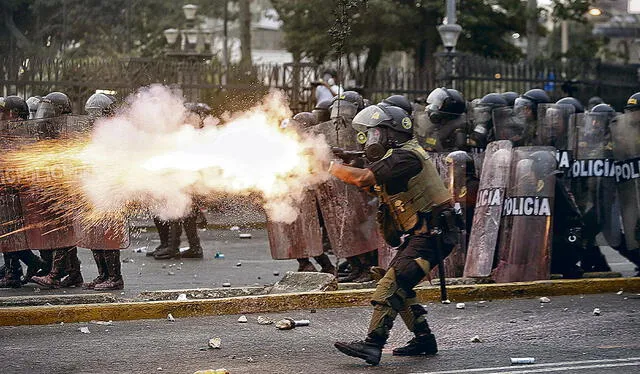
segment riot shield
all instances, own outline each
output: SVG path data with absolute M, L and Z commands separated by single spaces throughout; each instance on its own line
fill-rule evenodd
M 528 145 L 532 140 L 532 135 L 535 131 L 535 120 L 526 114 L 522 107 L 514 108 L 506 107 L 495 108 L 492 112 L 495 140 L 510 140 L 515 146 Z
M 571 189 L 584 219 L 587 242 L 594 243 L 596 234 L 602 232 L 609 246 L 618 246 L 621 242 L 621 236 L 620 209 L 615 179 L 615 171 L 609 125 L 609 113 L 591 112 L 577 118 L 583 120 L 578 123 L 574 134 L 576 139 L 572 141 L 575 146 L 575 159 L 568 174 L 571 179 Z
M 32 175 L 12 175 L 13 182 L 22 186 L 19 191 L 19 196 L 23 214 L 26 240 L 29 249 L 51 249 L 76 245 L 77 240 L 73 228 L 73 223 L 71 219 L 51 211 L 50 206 L 52 205 L 51 196 L 31 183 L 34 179 L 47 178 L 54 178 L 59 169 L 53 170 L 34 170 Z M 87 116 L 68 116 L 1 123 L 0 133 L 3 138 L 3 145 L 15 148 L 42 140 L 62 138 L 76 136 L 88 130 L 89 122 Z
M 414 118 L 414 135 L 417 139 L 419 143 L 425 150 L 430 151 L 436 151 L 438 143 L 438 135 L 437 126 L 430 121 L 428 115 L 427 111 L 422 111 L 418 112 L 414 112 L 413 116 Z
M 442 179 L 454 200 L 455 208 L 461 211 L 465 222 L 473 216 L 473 207 L 478 186 L 474 183 L 475 177 L 473 167 L 473 160 L 465 151 L 455 151 L 438 158 L 441 163 L 438 163 L 440 174 Z M 446 277 L 461 277 L 463 274 L 467 250 L 467 238 L 468 232 L 467 230 L 471 225 L 470 221 L 462 231 L 459 237 L 460 241 L 453 249 L 449 255 L 444 259 L 444 269 Z M 437 278 L 437 269 L 432 269 L 432 276 Z
M 490 275 L 492 267 L 499 234 L 504 196 L 509 183 L 512 154 L 512 145 L 510 141 L 504 140 L 489 143 L 485 155 L 482 174 L 480 180 L 470 236 L 464 272 L 464 277 L 486 277 Z
M 111 250 L 124 249 L 129 246 L 129 231 L 126 221 L 117 221 L 108 223 L 99 223 L 88 226 L 84 225 L 76 220 L 74 223 L 74 230 L 78 237 L 78 246 L 89 249 L 96 250 Z
M 335 178 L 331 178 L 316 189 L 316 194 L 331 246 L 336 256 L 343 258 L 350 257 L 378 249 L 380 240 L 376 219 L 377 204 L 375 199 L 354 186 L 342 182 Z
M 574 106 L 566 104 L 553 104 L 543 103 L 538 105 L 538 110 L 536 134 L 534 143 L 538 146 L 552 146 L 559 150 L 569 150 L 569 133 L 572 126 L 572 120 L 575 110 Z
M 352 127 L 350 123 L 345 121 L 341 118 L 336 118 L 319 124 L 309 129 L 316 134 L 323 134 L 328 144 L 333 147 L 339 147 L 348 150 L 358 150 L 358 145 L 356 139 L 357 132 Z
M 314 190 L 308 190 L 304 193 L 304 197 L 298 207 L 300 211 L 295 221 L 290 224 L 269 221 L 267 224 L 267 230 L 272 258 L 276 260 L 306 258 L 318 256 L 323 253 L 322 235 L 318 213 L 317 202 Z
M 611 127 L 611 131 L 613 142 L 613 153 L 616 159 L 615 168 L 616 179 L 621 209 L 624 232 L 627 248 L 632 250 L 640 247 L 640 110 L 620 115 Z
M 552 221 L 556 175 L 555 147 L 534 147 L 518 147 L 514 149 L 510 173 L 509 185 L 503 205 L 503 209 L 498 252 L 498 263 L 491 276 L 498 282 L 511 282 L 550 279 L 550 254 L 552 239 Z

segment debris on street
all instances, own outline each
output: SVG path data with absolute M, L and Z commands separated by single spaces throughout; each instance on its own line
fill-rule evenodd
M 227 370 L 223 368 L 219 368 L 221 369 L 214 369 L 200 370 L 193 373 L 195 374 L 229 374 L 231 373 Z
M 520 358 L 510 358 L 511 362 L 512 365 L 519 364 L 534 364 L 535 362 L 535 358 L 531 357 L 522 357 Z
M 107 321 L 91 320 L 90 323 L 98 325 L 109 326 L 113 325 L 112 321 L 111 320 Z
M 86 334 L 90 334 L 89 328 L 87 327 L 81 327 L 78 329 L 81 333 Z
M 601 310 L 599 308 L 595 308 L 592 313 L 593 313 L 594 316 L 600 316 L 601 314 Z
M 456 309 L 465 309 L 465 303 L 457 303 L 456 305 Z
M 480 339 L 479 335 L 477 335 L 473 336 L 470 340 L 470 342 L 474 343 L 478 343 L 482 342 L 481 337 Z
M 171 322 L 175 322 L 175 318 L 173 317 L 171 313 L 170 312 L 167 316 L 167 320 Z
M 225 283 L 222 283 L 222 287 L 231 287 L 231 283 L 227 282 L 223 282 Z
M 552 301 L 547 297 L 542 297 L 539 299 L 541 303 L 549 303 Z
M 181 295 L 180 293 L 177 299 L 177 301 L 188 301 L 187 295 L 183 293 Z
M 238 231 L 240 230 L 239 226 L 232 226 L 230 229 L 230 231 Z
M 260 316 L 258 316 L 257 319 L 258 324 L 263 325 L 270 325 L 274 323 L 272 320 L 266 317 Z
M 217 251 L 214 256 L 217 259 L 224 259 L 225 257 L 226 256 L 222 253 L 218 251 Z
M 239 238 L 242 239 L 250 239 L 252 238 L 252 234 L 248 233 L 241 233 L 240 235 L 239 233 Z
M 221 347 L 221 339 L 219 338 L 211 338 L 208 343 L 209 347 L 213 349 L 220 349 Z
M 290 330 L 296 327 L 304 326 L 308 326 L 311 322 L 308 320 L 294 320 L 291 318 L 285 318 L 275 323 L 276 328 L 280 330 Z
M 247 317 L 245 315 L 241 315 L 238 319 L 238 322 L 241 323 L 247 323 L 248 321 Z

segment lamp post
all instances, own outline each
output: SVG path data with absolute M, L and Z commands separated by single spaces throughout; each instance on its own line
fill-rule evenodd
M 452 77 L 455 70 L 454 67 L 455 49 L 459 36 L 462 31 L 462 27 L 456 23 L 456 0 L 446 0 L 446 17 L 443 21 L 443 24 L 437 27 L 438 32 L 441 38 L 446 51 L 445 54 L 446 59 L 445 72 L 447 79 L 447 86 L 455 89 Z
M 213 34 L 211 30 L 201 28 L 197 23 L 196 14 L 197 16 L 198 5 L 187 4 L 182 7 L 185 20 L 183 28 L 171 28 L 164 30 L 164 35 L 169 47 L 165 49 L 165 55 L 169 57 L 175 57 L 185 59 L 208 59 L 212 57 L 210 50 L 210 46 L 212 42 Z

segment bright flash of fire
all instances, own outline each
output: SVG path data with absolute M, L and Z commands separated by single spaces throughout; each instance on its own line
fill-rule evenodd
M 329 157 L 328 147 L 322 137 L 279 128 L 280 121 L 290 116 L 286 100 L 280 93 L 272 93 L 254 108 L 226 119 L 223 126 L 207 125 L 212 119 L 205 120 L 205 128 L 198 129 L 187 123 L 189 114 L 185 111 L 181 97 L 164 86 L 155 85 L 143 89 L 128 99 L 128 106 L 114 117 L 97 120 L 90 139 L 74 139 L 39 142 L 11 153 L 4 158 L 4 163 L 26 175 L 40 169 L 57 168 L 63 171 L 45 183 L 28 183 L 33 187 L 39 187 L 57 212 L 84 212 L 87 217 L 119 216 L 131 206 L 147 208 L 164 219 L 179 218 L 190 212 L 194 195 L 210 197 L 220 193 L 245 195 L 256 192 L 261 196 L 268 215 L 273 221 L 292 222 L 297 216 L 296 202 L 300 201 L 305 189 L 324 180 L 328 177 L 322 166 Z

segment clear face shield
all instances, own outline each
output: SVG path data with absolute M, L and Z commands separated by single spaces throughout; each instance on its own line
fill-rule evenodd
M 57 116 L 57 112 L 58 112 L 56 107 L 52 102 L 43 100 L 39 103 L 38 108 L 34 117 L 36 119 L 42 119 L 49 118 Z
M 357 106 L 353 103 L 343 100 L 338 100 L 332 105 L 330 119 L 335 119 L 340 117 L 347 121 L 347 122 L 351 122 L 357 113 Z

